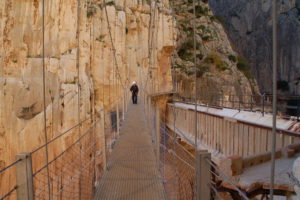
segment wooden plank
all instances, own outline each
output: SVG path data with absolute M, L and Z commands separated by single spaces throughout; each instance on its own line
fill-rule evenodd
M 223 138 L 225 130 L 224 129 L 224 120 L 222 119 L 220 119 L 220 124 L 219 122 L 220 126 L 220 153 L 226 153 L 224 152 L 225 148 L 225 144 L 224 137 Z
M 216 149 L 216 145 L 217 141 L 216 142 L 217 134 L 217 123 L 216 119 L 218 118 L 214 117 L 213 119 L 214 133 L 213 138 L 213 142 L 212 146 L 215 150 Z
M 230 154 L 230 139 L 231 141 L 230 136 L 230 122 L 226 120 L 225 119 L 226 125 L 226 137 L 225 135 L 226 139 L 226 150 L 227 148 L 226 155 L 229 156 Z
M 271 151 L 272 147 L 272 131 L 269 131 L 268 129 L 267 134 L 267 151 Z
M 223 131 L 224 129 L 223 134 L 223 138 L 224 150 L 224 154 L 226 154 L 227 156 L 228 152 L 228 147 L 227 142 L 228 144 L 227 137 L 227 121 L 223 120 L 223 125 L 224 127 Z
M 33 178 L 32 171 L 32 161 L 31 154 L 29 153 L 21 153 L 16 156 L 17 161 L 18 160 L 20 159 L 21 161 L 17 163 L 16 168 L 16 175 L 17 193 L 17 200 L 33 200 L 34 198 Z
M 238 145 L 237 143 L 238 149 L 238 154 L 241 156 L 243 156 L 243 125 L 240 123 L 238 123 Z
M 220 151 L 219 146 L 220 148 L 220 134 L 221 136 L 220 132 L 221 134 L 220 118 L 216 118 L 216 127 L 217 125 L 216 130 L 217 128 L 216 135 L 216 148 L 218 151 L 219 152 Z
M 266 129 L 261 128 L 261 153 L 264 152 L 268 151 L 267 150 L 267 145 L 268 147 L 267 142 L 268 142 L 267 135 L 268 134 Z
M 249 142 L 248 131 L 249 127 L 248 129 L 248 125 L 243 125 L 243 157 L 250 155 L 248 153 L 248 145 L 249 147 L 248 142 Z
M 209 125 L 208 128 L 208 146 L 211 147 L 212 147 L 212 138 L 213 130 L 212 117 L 211 116 L 207 116 L 208 124 Z
M 276 148 L 282 148 L 283 146 L 283 137 L 282 136 L 284 135 L 280 134 L 276 134 Z
M 249 155 L 251 155 L 255 154 L 255 150 L 254 145 L 255 147 L 255 141 L 254 128 L 250 126 L 249 129 L 249 143 L 248 141 L 249 149 Z
M 232 131 L 232 122 L 228 121 L 228 128 L 227 126 L 228 133 L 228 137 L 227 135 L 228 141 L 228 155 L 231 156 L 232 154 L 232 146 L 233 142 Z
M 240 155 L 239 152 L 239 146 L 238 148 L 239 142 L 239 137 L 238 139 L 239 135 L 239 125 L 240 124 L 236 123 L 234 125 L 234 155 Z
M 256 140 L 255 145 L 255 154 L 257 154 L 261 152 L 261 141 L 262 143 L 261 138 L 261 129 L 257 127 L 254 129 L 255 135 L 255 142 Z

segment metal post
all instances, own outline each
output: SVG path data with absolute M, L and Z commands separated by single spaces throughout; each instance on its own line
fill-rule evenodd
M 156 145 L 157 159 L 159 165 L 160 159 L 160 112 L 159 107 L 156 107 Z
M 250 104 L 251 108 L 250 108 L 252 112 L 253 110 L 253 96 L 251 94 L 250 98 L 251 96 L 250 100 Z
M 205 160 L 207 159 L 211 160 L 211 154 L 206 151 L 197 151 L 196 156 L 196 192 L 195 190 L 196 196 L 196 200 L 206 200 L 210 199 L 210 185 L 211 181 L 210 164 Z
M 193 53 L 194 61 L 195 77 L 195 95 L 194 99 L 195 103 L 195 125 L 194 123 L 195 129 L 195 145 L 195 149 L 197 149 L 197 138 L 198 140 L 197 133 L 198 126 L 197 121 L 197 103 L 198 105 L 197 98 L 197 94 L 198 90 L 197 83 L 197 72 L 198 72 L 197 68 L 196 49 L 197 51 L 196 34 L 196 4 L 196 0 L 193 0 Z
M 105 117 L 104 119 L 105 115 L 104 110 L 99 111 L 101 112 L 101 120 L 102 132 L 101 130 L 102 141 L 103 143 L 102 144 L 103 160 L 103 169 L 104 171 L 107 170 L 107 166 L 106 151 L 106 145 L 105 130 Z
M 27 152 L 19 154 L 16 157 L 17 160 L 22 160 L 16 164 L 16 174 L 17 192 L 17 200 L 32 200 L 34 199 L 33 182 L 32 163 L 32 161 L 31 154 Z
M 239 113 L 241 110 L 241 101 L 239 97 L 238 96 L 238 101 L 239 105 L 238 103 L 239 107 Z M 242 98 L 243 98 L 243 97 L 242 96 Z
M 299 103 L 300 103 L 298 98 L 296 98 L 297 102 L 297 121 L 299 121 L 299 113 L 300 115 L 299 110 L 299 105 L 300 107 Z
M 119 108 L 119 102 L 117 102 L 117 109 L 116 110 L 117 114 L 116 112 L 117 116 L 117 123 L 116 121 L 117 125 L 117 139 L 119 137 L 120 133 L 120 123 Z
M 265 108 L 265 92 L 262 97 L 263 98 L 262 101 L 262 116 L 264 116 Z
M 125 119 L 125 100 L 126 102 L 125 97 L 125 93 L 124 91 L 123 100 L 123 105 L 122 114 L 123 122 Z
M 274 192 L 274 187 L 275 163 L 275 159 L 276 139 L 276 127 L 277 107 L 277 0 L 273 0 L 273 118 L 272 137 L 272 154 L 271 159 L 270 188 L 270 200 L 273 200 Z

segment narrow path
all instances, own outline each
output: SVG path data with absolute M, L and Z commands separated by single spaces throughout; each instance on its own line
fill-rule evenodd
M 127 200 L 157 200 L 164 199 L 164 193 L 163 186 L 159 177 L 159 173 L 157 169 L 157 164 L 151 141 L 151 137 L 148 131 L 144 115 L 143 107 L 140 103 L 136 105 L 130 105 L 128 110 L 127 117 L 121 129 L 121 135 L 114 149 L 108 162 L 108 169 L 104 174 L 99 185 L 96 189 L 96 192 L 94 200 Z

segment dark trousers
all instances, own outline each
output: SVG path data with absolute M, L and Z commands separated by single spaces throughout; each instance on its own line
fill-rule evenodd
M 132 94 L 132 100 L 133 104 L 137 104 L 137 94 Z

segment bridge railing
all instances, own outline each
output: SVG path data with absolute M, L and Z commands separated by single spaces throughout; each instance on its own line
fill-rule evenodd
M 166 199 L 175 199 L 188 200 L 195 199 L 199 200 L 216 199 L 223 199 L 222 192 L 226 192 L 220 184 L 224 181 L 235 189 L 231 191 L 234 194 L 238 194 L 241 199 L 249 199 L 246 195 L 246 193 L 236 186 L 234 182 L 220 170 L 217 166 L 211 159 L 211 154 L 206 151 L 197 149 L 197 151 L 193 145 L 190 145 L 194 143 L 187 142 L 192 138 L 186 138 L 174 131 L 170 127 L 176 129 L 177 123 L 167 124 L 167 116 L 165 115 L 165 111 L 160 109 L 149 101 L 147 101 L 146 110 L 154 148 L 157 158 L 158 167 L 161 176 L 161 180 L 165 189 Z
M 244 157 L 271 151 L 272 127 L 265 126 L 260 124 L 253 123 L 253 121 L 248 121 L 240 119 L 235 119 L 208 112 L 204 110 L 197 112 L 198 128 L 197 135 L 199 143 L 208 149 L 212 149 L 217 152 L 227 156 L 237 155 Z M 195 128 L 194 124 L 195 118 L 195 110 L 187 107 L 181 107 L 174 104 L 168 104 L 166 117 L 168 127 L 179 134 L 185 136 L 187 140 L 191 139 L 193 143 L 193 138 L 195 138 Z M 295 132 L 278 128 L 276 136 L 277 138 L 277 148 L 280 149 L 296 143 L 300 143 L 300 134 Z M 176 124 L 175 130 L 173 126 L 174 120 Z M 174 117 L 173 111 L 175 115 Z
M 266 113 L 272 113 L 272 100 L 273 96 L 271 94 L 253 95 L 242 95 L 238 96 L 234 95 L 212 94 L 214 95 L 197 95 L 197 102 L 203 104 L 211 106 L 226 108 L 230 108 L 240 110 L 259 112 L 263 115 Z M 299 122 L 300 116 L 300 96 L 292 95 L 278 95 L 277 102 L 277 109 L 278 115 L 286 118 L 295 117 Z M 173 100 L 177 101 L 189 103 L 194 103 L 195 101 L 194 97 L 190 97 L 184 96 L 176 93 L 173 96 Z
M 113 146 L 119 135 L 119 130 L 123 120 L 125 119 L 125 110 L 124 105 L 126 102 L 122 99 L 115 102 L 109 111 L 99 110 L 100 115 L 93 118 L 87 118 L 63 132 L 58 134 L 50 139 L 48 137 L 48 142 L 34 149 L 33 151 L 16 155 L 16 160 L 10 164 L 0 169 L 0 179 L 7 180 L 8 186 L 1 185 L 0 196 L 0 200 L 14 200 L 63 199 L 90 199 L 93 197 L 95 186 L 101 177 L 106 167 L 106 160 L 108 159 Z M 120 108 L 123 102 L 123 109 Z

